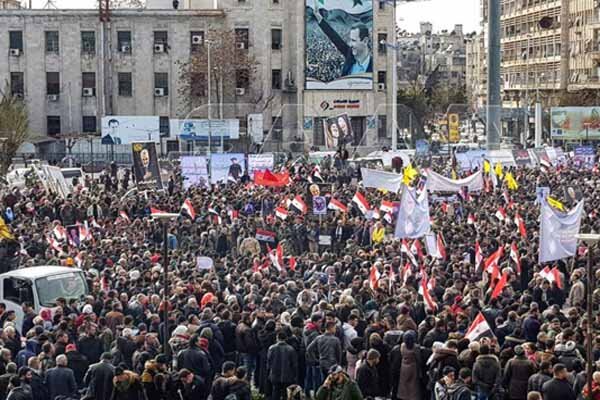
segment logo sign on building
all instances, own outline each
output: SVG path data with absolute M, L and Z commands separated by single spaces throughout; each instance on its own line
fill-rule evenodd
M 102 138 L 101 140 L 102 144 L 116 145 L 123 144 L 131 144 L 135 142 L 153 142 L 157 143 L 160 141 L 159 124 L 159 116 L 107 116 L 102 118 Z
M 237 119 L 211 120 L 205 119 L 195 119 L 191 120 L 180 120 L 178 130 L 180 139 L 185 140 L 189 140 L 208 141 L 209 133 L 211 137 L 211 141 L 219 141 L 222 136 L 223 140 L 239 139 L 239 120 Z
M 182 156 L 180 160 L 181 162 L 181 167 L 183 178 L 184 189 L 187 189 L 193 186 L 208 187 L 209 179 L 207 161 L 206 157 L 202 156 Z
M 211 183 L 225 183 L 232 182 L 230 183 L 238 182 L 244 173 L 245 169 L 245 158 L 244 154 L 231 153 L 221 154 L 213 153 L 210 160 L 211 174 Z
M 163 186 L 160 171 L 156 149 L 156 144 L 153 142 L 137 142 L 132 144 L 132 150 L 134 174 L 138 189 L 143 190 L 162 190 Z
M 263 116 L 261 112 L 256 114 L 248 114 L 248 120 L 247 124 L 248 134 L 251 136 L 253 143 L 262 143 L 264 138 L 263 123 Z
M 272 170 L 274 166 L 274 157 L 272 153 L 266 153 L 262 154 L 252 154 L 248 155 L 248 167 L 249 175 L 253 180 L 255 171 L 264 171 L 268 169 Z
M 585 140 L 586 138 L 593 139 L 600 139 L 600 107 L 557 107 L 551 109 L 551 136 L 555 139 Z
M 460 122 L 459 115 L 457 114 L 449 114 L 448 117 L 448 127 L 449 129 L 448 134 L 448 138 L 449 142 L 456 143 L 460 142 Z
M 373 85 L 373 0 L 305 0 L 305 73 L 306 89 L 341 90 L 345 89 L 358 90 L 364 89 L 371 90 Z

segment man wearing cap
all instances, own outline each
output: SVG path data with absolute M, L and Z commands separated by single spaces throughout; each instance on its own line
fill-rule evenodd
M 575 400 L 576 396 L 571 385 L 568 380 L 568 373 L 566 367 L 562 364 L 558 363 L 553 368 L 553 378 L 544 384 L 542 388 L 542 393 L 544 400 Z
M 363 396 L 357 384 L 350 379 L 341 366 L 335 364 L 329 369 L 329 373 L 322 386 L 316 391 L 315 400 L 362 400 Z
M 526 356 L 523 346 L 517 345 L 514 349 L 515 357 L 508 361 L 504 370 L 504 386 L 508 388 L 508 397 L 512 400 L 525 400 L 527 396 L 527 386 L 530 375 L 531 376 L 536 372 L 536 366 Z

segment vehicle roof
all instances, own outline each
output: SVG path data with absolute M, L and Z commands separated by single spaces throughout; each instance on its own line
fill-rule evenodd
M 56 266 L 38 266 L 32 267 L 19 269 L 8 272 L 0 275 L 0 277 L 11 276 L 21 278 L 37 279 L 37 278 L 71 272 L 81 272 L 81 270 L 77 268 L 66 267 Z

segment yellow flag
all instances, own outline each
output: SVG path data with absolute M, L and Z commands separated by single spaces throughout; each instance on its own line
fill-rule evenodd
M 385 230 L 383 227 L 379 227 L 381 228 L 376 228 L 373 230 L 372 237 L 372 241 L 375 243 L 382 243 L 384 238 Z
M 483 163 L 483 167 L 484 173 L 485 173 L 489 174 L 491 171 L 491 165 L 489 161 L 488 160 L 484 160 Z
M 403 173 L 403 183 L 408 186 L 410 186 L 414 180 L 418 175 L 418 171 L 411 165 L 413 164 L 409 164 L 408 166 L 404 168 Z
M 458 178 L 455 170 L 453 168 L 451 172 L 451 177 L 453 180 L 457 180 Z
M 0 219 L 0 238 L 5 239 L 14 240 L 15 238 L 13 234 L 10 231 L 3 218 L 1 216 Z
M 503 176 L 503 169 L 501 163 L 497 162 L 495 166 L 494 171 L 497 177 L 502 178 Z
M 565 211 L 564 205 L 558 200 L 550 196 L 548 196 L 547 199 L 549 205 L 561 211 Z
M 505 176 L 505 181 L 507 184 L 508 189 L 515 191 L 517 190 L 519 186 L 517 182 L 511 172 L 507 172 Z

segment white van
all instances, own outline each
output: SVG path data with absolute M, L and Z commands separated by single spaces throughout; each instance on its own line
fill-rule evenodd
M 17 318 L 17 329 L 21 329 L 24 314 L 22 310 L 22 305 L 25 301 L 33 304 L 34 310 L 37 314 L 43 309 L 51 309 L 55 307 L 57 298 L 78 299 L 88 294 L 88 287 L 82 271 L 76 268 L 52 266 L 39 266 L 14 270 L 0 275 L 0 302 L 5 302 L 7 311 L 14 310 Z

